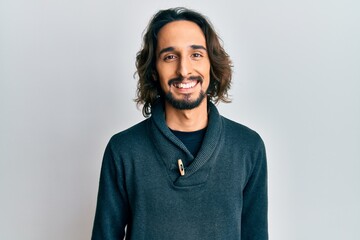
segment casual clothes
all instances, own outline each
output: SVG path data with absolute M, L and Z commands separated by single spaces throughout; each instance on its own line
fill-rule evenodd
M 93 230 L 92 239 L 122 240 L 125 235 L 125 226 L 127 226 L 126 239 L 139 240 L 212 240 L 268 240 L 267 213 L 267 172 L 265 148 L 263 142 L 257 133 L 242 125 L 221 116 L 213 104 L 209 102 L 209 116 L 207 129 L 201 146 L 196 156 L 193 156 L 186 146 L 166 125 L 163 105 L 159 101 L 152 109 L 152 116 L 138 124 L 113 136 L 106 147 L 101 172 L 97 206 Z M 190 165 L 185 165 L 185 175 L 180 175 L 178 163 L 179 159 Z

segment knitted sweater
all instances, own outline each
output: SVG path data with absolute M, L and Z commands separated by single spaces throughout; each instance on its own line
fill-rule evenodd
M 182 142 L 170 131 L 165 122 L 163 106 L 159 104 L 152 107 L 152 116 L 132 127 L 113 136 L 106 147 L 101 170 L 97 205 L 92 236 L 92 240 L 122 240 L 126 234 L 126 239 L 141 240 L 268 240 L 267 217 L 267 173 L 265 149 L 263 142 L 257 133 L 242 125 L 220 116 L 214 104 L 209 103 L 209 118 L 207 130 L 201 147 L 196 157 L 192 156 Z M 185 170 L 185 175 L 180 175 L 178 164 L 178 158 L 191 163 Z

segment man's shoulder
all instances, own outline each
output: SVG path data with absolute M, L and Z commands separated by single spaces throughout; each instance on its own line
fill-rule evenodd
M 130 144 L 136 142 L 137 142 L 142 139 L 147 135 L 147 124 L 149 120 L 150 119 L 146 119 L 128 128 L 113 135 L 110 140 L 110 143 L 115 144 Z
M 261 137 L 258 133 L 258 132 L 249 127 L 230 119 L 223 117 L 223 121 L 225 130 L 228 137 L 233 138 L 239 140 L 243 140 L 247 142 L 248 143 L 255 143 L 253 144 L 261 143 L 263 142 Z

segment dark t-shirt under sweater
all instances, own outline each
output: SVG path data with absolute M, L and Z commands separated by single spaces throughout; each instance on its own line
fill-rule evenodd
M 189 132 L 177 131 L 169 129 L 171 130 L 171 131 L 175 136 L 181 140 L 181 141 L 186 147 L 194 157 L 195 157 L 200 149 L 202 142 L 204 136 L 206 132 L 206 128 L 200 130 Z M 186 162 L 185 165 L 186 166 L 191 163 Z

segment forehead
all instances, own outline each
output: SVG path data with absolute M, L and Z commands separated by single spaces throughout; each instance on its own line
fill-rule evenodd
M 198 45 L 202 45 L 206 48 L 206 42 L 205 37 L 200 27 L 195 23 L 190 21 L 182 20 L 174 21 L 167 24 L 163 26 L 160 30 L 158 34 L 157 50 L 166 47 L 176 47 L 174 48 L 188 47 L 195 44 Z

